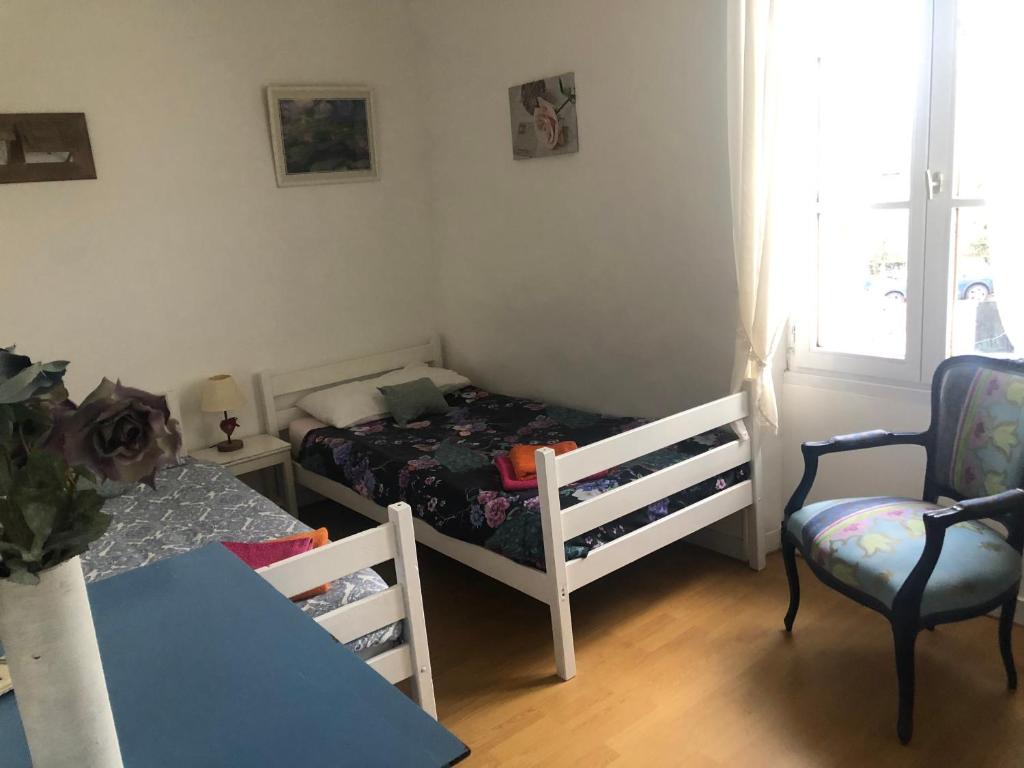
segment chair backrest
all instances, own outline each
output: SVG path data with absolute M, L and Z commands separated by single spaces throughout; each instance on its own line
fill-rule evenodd
M 386 590 L 347 604 L 315 618 L 317 622 L 340 642 L 346 643 L 399 620 L 403 621 L 403 643 L 371 658 L 366 662 L 392 683 L 412 677 L 415 695 L 421 707 L 436 720 L 436 712 L 411 510 L 406 503 L 395 503 L 388 508 L 389 522 L 374 528 L 265 567 L 258 571 L 269 583 L 286 596 L 299 594 L 322 584 L 389 560 L 394 560 L 398 584 Z
M 997 359 L 979 356 L 961 356 L 948 359 L 937 368 L 932 385 L 932 419 L 925 496 L 932 497 L 939 495 L 959 499 L 983 497 L 1020 486 L 1024 480 L 1024 361 Z

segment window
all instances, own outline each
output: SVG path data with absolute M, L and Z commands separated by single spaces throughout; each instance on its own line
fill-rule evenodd
M 1024 284 L 1024 199 L 1015 187 L 1024 183 L 1019 159 L 1024 128 L 1013 85 L 1024 68 L 1015 57 L 1014 33 L 1024 20 L 1024 4 L 1008 0 L 806 0 L 797 54 L 807 82 L 803 107 L 780 124 L 805 136 L 795 161 L 813 181 L 813 201 L 806 200 L 804 220 L 814 231 L 814 258 L 806 262 L 795 320 L 795 367 L 830 370 L 889 380 L 927 382 L 939 361 L 952 354 L 1021 355 L 1024 351 L 1024 309 L 1017 308 Z

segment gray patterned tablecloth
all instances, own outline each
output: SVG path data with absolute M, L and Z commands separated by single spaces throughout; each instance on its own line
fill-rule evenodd
M 161 470 L 157 475 L 155 491 L 144 485 L 132 486 L 120 495 L 108 499 L 105 509 L 114 516 L 110 528 L 81 558 L 87 582 L 101 579 L 215 542 L 224 541 L 260 541 L 310 529 L 269 500 L 252 490 L 222 467 L 185 458 L 181 464 Z M 303 610 L 314 616 L 386 589 L 387 583 L 372 569 L 366 569 L 332 582 L 329 592 L 298 604 Z M 401 638 L 401 621 L 348 643 L 348 647 L 360 653 L 388 646 Z

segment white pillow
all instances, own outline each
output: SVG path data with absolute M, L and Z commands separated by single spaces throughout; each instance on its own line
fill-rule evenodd
M 427 377 L 445 394 L 458 390 L 470 384 L 470 380 L 452 370 L 431 367 L 419 362 L 372 379 L 348 383 L 320 390 L 301 398 L 295 405 L 320 421 L 338 428 L 345 428 L 388 416 L 389 412 L 384 397 L 378 392 L 378 387 L 404 383 Z
M 348 383 L 320 390 L 305 396 L 296 403 L 297 407 L 324 423 L 340 428 L 344 428 L 387 416 L 389 412 L 384 399 L 377 389 L 376 379 Z
M 399 384 L 423 378 L 429 378 L 438 388 L 442 393 L 447 394 L 467 386 L 471 383 L 469 379 L 454 371 L 444 368 L 432 367 L 422 363 L 416 363 L 385 374 L 370 381 L 376 386 L 382 386 Z

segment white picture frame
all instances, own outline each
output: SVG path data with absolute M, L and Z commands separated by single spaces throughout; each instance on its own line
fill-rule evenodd
M 278 187 L 285 187 L 379 180 L 379 164 L 374 133 L 373 92 L 366 86 L 267 86 L 266 93 L 274 166 Z

